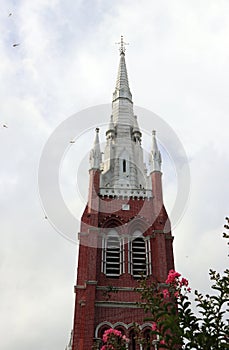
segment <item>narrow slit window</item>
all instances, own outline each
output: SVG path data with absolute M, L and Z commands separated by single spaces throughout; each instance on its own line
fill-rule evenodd
M 126 160 L 124 158 L 123 163 L 123 172 L 126 173 Z

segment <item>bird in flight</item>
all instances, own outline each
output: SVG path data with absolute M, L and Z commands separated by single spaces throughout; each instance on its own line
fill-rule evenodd
M 70 143 L 73 144 L 76 142 L 73 140 L 71 140 Z
M 5 124 L 3 124 L 2 127 L 7 128 L 9 127 Z
M 20 45 L 20 43 L 16 43 L 11 46 L 16 47 Z
M 12 13 L 9 13 L 8 17 L 12 16 Z

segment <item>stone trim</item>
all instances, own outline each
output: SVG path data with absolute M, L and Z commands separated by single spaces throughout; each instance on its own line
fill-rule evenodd
M 135 288 L 129 287 L 118 287 L 114 286 L 112 287 L 114 291 L 122 291 L 131 292 L 129 291 L 134 292 L 135 290 Z M 95 289 L 100 290 L 106 290 L 110 287 L 108 286 L 97 286 L 97 288 Z
M 95 304 L 96 307 L 100 307 L 117 308 L 133 308 L 138 309 L 141 307 L 135 302 L 127 302 L 109 301 L 96 301 Z
M 99 194 L 102 196 L 106 196 L 119 197 L 124 198 L 122 197 L 135 198 L 145 198 L 150 199 L 148 198 L 153 198 L 152 190 L 146 189 L 139 189 L 115 188 L 108 188 L 104 187 L 106 188 L 100 188 Z

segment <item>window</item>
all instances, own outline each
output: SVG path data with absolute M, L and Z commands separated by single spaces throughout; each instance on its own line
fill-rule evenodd
M 132 239 L 129 243 L 129 272 L 133 277 L 138 278 L 152 274 L 151 261 L 150 240 L 147 238 L 143 237 L 140 231 L 135 231 Z
M 103 246 L 102 267 L 102 272 L 103 272 L 109 277 L 119 277 L 124 271 L 124 260 L 123 241 L 119 236 L 116 230 L 112 229 L 108 232 L 108 233 L 103 239 Z
M 129 334 L 129 338 L 130 340 L 128 349 L 131 350 L 136 350 L 136 335 L 134 331 L 132 329 Z
M 126 173 L 126 160 L 124 158 L 123 163 L 123 172 Z
M 132 273 L 134 277 L 146 276 L 146 256 L 145 241 L 143 240 L 144 239 L 140 237 L 135 239 L 132 242 Z
M 150 343 L 151 345 L 151 338 L 150 331 L 148 328 L 144 333 L 145 344 L 144 345 L 143 349 L 146 350 L 150 350 L 151 348 Z

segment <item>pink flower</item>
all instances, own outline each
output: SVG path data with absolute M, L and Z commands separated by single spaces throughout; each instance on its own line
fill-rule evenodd
M 157 331 L 157 324 L 158 323 L 154 322 L 152 324 L 152 329 L 153 331 Z
M 161 339 L 160 344 L 165 344 L 165 342 L 166 341 L 162 340 Z
M 187 290 L 190 294 L 191 291 L 191 288 L 187 288 Z
M 111 330 L 114 332 L 110 332 L 117 336 L 120 337 L 122 337 L 122 333 L 120 331 L 113 329 L 115 330 Z
M 162 291 L 163 295 L 164 298 L 168 298 L 170 295 L 168 289 L 165 289 Z
M 101 348 L 101 350 L 106 350 L 106 345 L 103 345 Z
M 105 344 L 108 340 L 110 335 L 114 335 L 118 337 L 122 338 L 122 333 L 119 331 L 115 329 L 109 328 L 111 329 L 106 330 L 103 335 L 103 341 Z
M 183 278 L 182 278 L 180 282 L 180 286 L 182 287 L 183 286 L 188 286 L 188 282 L 189 283 L 187 279 Z
M 128 343 L 129 343 L 130 339 L 125 336 L 126 335 L 123 335 L 122 339 Z
M 167 283 L 174 283 L 178 277 L 179 278 L 181 275 L 179 273 L 173 270 L 170 270 L 168 274 L 168 276 L 166 282 Z
M 180 296 L 179 291 L 176 291 L 174 294 L 175 298 L 178 298 Z

